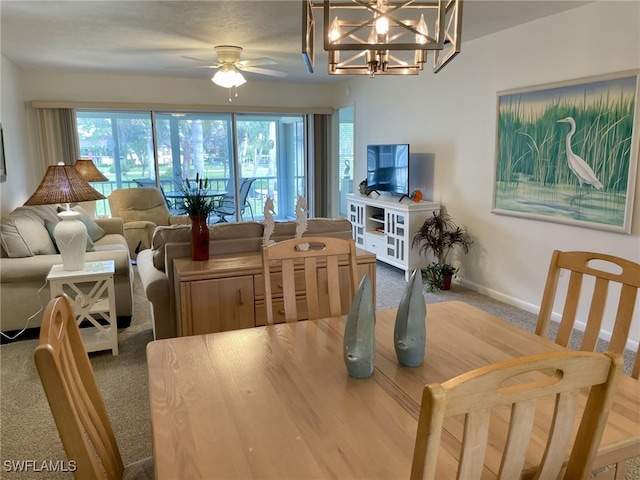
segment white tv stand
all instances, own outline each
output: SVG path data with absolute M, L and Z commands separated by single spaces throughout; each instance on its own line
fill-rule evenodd
M 405 276 L 407 280 L 414 269 L 424 267 L 428 262 L 427 258 L 419 255 L 417 250 L 411 246 L 415 234 L 423 224 L 425 219 L 433 213 L 439 211 L 441 205 L 437 202 L 426 201 L 414 202 L 405 197 L 401 202 L 399 196 L 381 195 L 377 199 L 357 194 L 348 194 L 347 198 L 348 206 L 348 218 L 352 225 L 353 237 L 358 247 L 376 254 L 377 259 L 405 271 Z

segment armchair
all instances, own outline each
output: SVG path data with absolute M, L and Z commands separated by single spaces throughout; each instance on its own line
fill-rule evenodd
M 124 235 L 128 245 L 131 258 L 136 260 L 138 252 L 151 247 L 151 242 L 156 226 L 166 226 L 176 224 L 190 224 L 189 216 L 177 216 L 171 215 L 161 191 L 156 188 L 133 188 L 131 189 L 118 189 L 113 191 L 108 198 L 112 216 L 122 218 L 124 222 Z

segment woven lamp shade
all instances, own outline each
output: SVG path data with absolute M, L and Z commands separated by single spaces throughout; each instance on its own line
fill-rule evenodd
M 79 172 L 84 179 L 88 182 L 104 182 L 109 180 L 106 176 L 101 173 L 90 159 L 76 159 L 75 167 Z
M 106 197 L 89 185 L 74 166 L 70 165 L 59 164 L 54 166 L 49 166 L 43 179 L 33 195 L 26 201 L 24 205 L 43 205 L 63 203 L 71 203 L 105 199 Z

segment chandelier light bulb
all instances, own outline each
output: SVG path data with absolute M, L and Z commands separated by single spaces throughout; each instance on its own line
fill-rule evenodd
M 420 33 L 416 35 L 416 43 L 424 45 L 427 43 L 428 27 L 426 23 L 424 18 L 424 14 L 421 14 L 420 20 L 417 25 L 416 30 Z
M 377 7 L 381 15 L 376 19 L 375 26 L 377 34 L 386 36 L 389 31 L 389 20 L 386 15 L 388 8 L 387 0 L 377 0 Z
M 338 19 L 337 15 L 333 21 L 330 30 L 329 35 L 329 39 L 331 43 L 335 43 L 339 42 L 339 37 L 340 39 L 341 33 Z
M 375 25 L 376 33 L 379 35 L 385 35 L 388 33 L 389 29 L 389 21 L 387 17 L 385 16 L 381 16 L 376 20 Z

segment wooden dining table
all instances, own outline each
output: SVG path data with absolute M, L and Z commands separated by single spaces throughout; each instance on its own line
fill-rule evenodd
M 428 383 L 441 382 L 484 365 L 524 355 L 561 350 L 564 348 L 464 302 L 446 302 L 427 305 L 427 343 L 423 365 L 411 368 L 398 365 L 393 344 L 395 309 L 376 312 L 376 354 L 374 374 L 368 379 L 349 378 L 343 359 L 343 334 L 346 316 L 155 341 L 148 344 L 147 351 L 154 461 L 157 479 L 270 478 L 348 478 L 385 479 L 409 477 L 423 387 Z M 626 375 L 619 382 L 594 469 L 640 455 L 640 382 Z M 455 478 L 456 455 L 462 433 L 462 422 L 455 418 L 445 424 L 437 478 Z M 485 467 L 487 477 L 495 476 L 499 466 L 500 441 L 506 436 L 505 419 L 498 417 L 491 429 Z M 549 415 L 538 415 L 525 467 L 534 468 L 542 451 Z

